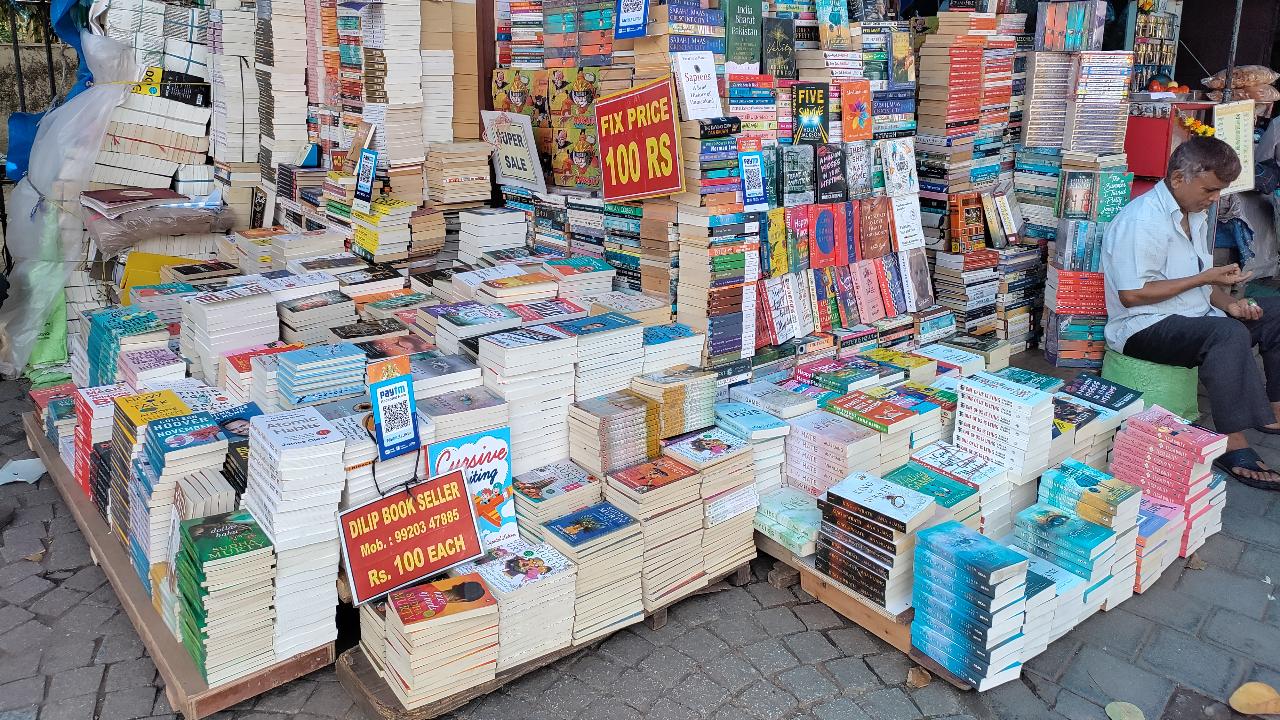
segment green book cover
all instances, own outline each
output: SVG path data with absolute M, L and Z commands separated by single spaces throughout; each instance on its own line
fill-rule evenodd
M 271 542 L 250 513 L 243 510 L 184 521 L 181 524 L 182 541 L 184 546 L 190 543 L 191 558 L 202 567 L 272 546 Z
M 734 74 L 758 74 L 760 70 L 762 33 L 762 0 L 725 0 L 723 6 L 726 28 L 726 72 Z

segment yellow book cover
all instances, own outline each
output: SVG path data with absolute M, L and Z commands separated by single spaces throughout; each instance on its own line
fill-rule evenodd
M 136 428 L 154 420 L 191 414 L 191 409 L 171 390 L 166 389 L 115 399 L 117 406 L 122 412 L 125 418 Z

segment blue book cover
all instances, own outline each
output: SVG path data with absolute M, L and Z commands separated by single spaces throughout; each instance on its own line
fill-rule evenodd
M 564 321 L 555 324 L 556 327 L 581 337 L 599 334 L 614 331 L 642 324 L 640 322 L 628 316 L 615 312 L 609 312 L 604 314 Z
M 1058 391 L 1063 385 L 1063 381 L 1057 378 L 1026 369 L 1009 366 L 992 373 L 999 377 L 1046 392 L 1051 393 Z
M 1037 555 L 1057 565 L 1074 574 L 1087 578 L 1094 576 L 1096 570 L 1105 569 L 1097 565 L 1099 560 L 1085 557 L 1080 554 L 1060 546 L 1053 545 L 1034 535 L 1024 528 L 1016 528 L 1013 534 L 1014 541 L 1029 552 Z M 1107 566 L 1111 565 L 1112 559 L 1102 555 Z
M 216 446 L 225 450 L 227 438 L 209 413 L 197 412 L 188 415 L 166 418 L 149 422 L 146 429 L 147 440 L 145 449 L 158 474 L 162 471 L 166 462 L 172 460 L 206 451 Z
M 318 404 L 355 395 L 362 395 L 367 391 L 363 381 L 358 384 L 345 385 L 301 394 L 294 394 L 282 386 L 278 389 L 279 395 L 291 405 L 295 407 Z
M 608 502 L 603 502 L 583 509 L 552 521 L 546 524 L 546 529 L 572 547 L 581 546 L 609 534 L 636 524 L 637 520 Z
M 1016 661 L 1011 663 L 1007 660 L 1003 660 L 996 666 L 991 665 L 992 650 L 971 649 L 962 643 L 949 642 L 947 636 L 939 631 L 935 626 L 912 623 L 912 644 L 949 671 L 976 686 L 985 677 L 1021 665 Z M 1021 643 L 1022 634 L 1018 634 L 999 646 L 998 650 L 1004 649 L 1009 643 Z
M 1105 552 L 1115 542 L 1115 532 L 1108 528 L 1082 519 L 1074 515 L 1044 504 L 1037 503 L 1018 513 L 1015 519 L 1015 529 L 1024 531 L 1048 544 L 1060 547 L 1087 558 L 1093 558 Z
M 427 475 L 433 477 L 461 470 L 474 508 L 481 539 L 485 547 L 502 546 L 518 537 L 510 454 L 511 448 L 510 429 L 506 426 L 497 429 L 428 444 L 426 449 Z
M 976 622 L 962 615 L 952 612 L 951 608 L 942 600 L 922 594 L 913 598 L 913 605 L 915 612 L 915 622 L 924 622 L 933 626 L 936 631 L 949 638 L 955 643 L 962 643 L 985 648 L 996 646 L 1002 643 L 1007 631 L 994 632 L 990 626 L 983 623 Z
M 1027 575 L 1025 598 L 1029 602 L 1038 597 L 1043 593 L 1048 593 L 1050 597 L 1056 596 L 1057 592 L 1057 584 L 1051 579 L 1033 570 L 1029 569 Z
M 739 402 L 724 402 L 715 404 L 716 424 L 741 438 L 748 439 L 755 437 L 772 437 L 789 431 L 789 424 L 770 414 L 753 406 Z
M 557 274 L 567 276 L 610 271 L 615 269 L 607 263 L 600 259 L 586 256 L 576 256 L 576 257 L 548 260 L 543 265 L 554 269 Z
M 960 636 L 951 631 L 950 627 L 929 617 L 923 617 L 919 623 L 913 623 L 913 630 L 917 628 L 921 631 L 913 635 L 913 639 L 917 638 L 928 643 L 940 652 L 967 665 L 971 671 L 980 676 L 988 674 L 992 666 L 992 659 L 995 658 L 999 668 L 1008 664 L 1010 657 L 1020 657 L 1024 634 L 1019 631 L 990 647 L 974 642 L 969 638 Z
M 1027 562 L 1024 557 L 955 521 L 951 521 L 918 531 L 918 544 L 990 583 L 996 583 L 1025 573 Z
M 296 376 L 300 376 L 311 368 L 330 368 L 364 363 L 367 359 L 366 354 L 352 343 L 341 342 L 337 343 L 313 345 L 308 347 L 279 354 L 277 360 L 280 371 Z
M 973 624 L 990 626 L 997 623 L 997 613 L 1006 616 L 1012 613 L 1020 613 L 1025 605 L 1024 597 L 1018 597 L 1007 603 L 1005 607 L 997 608 L 987 608 L 971 603 L 961 594 L 952 592 L 942 585 L 933 583 L 925 578 L 915 578 L 913 592 L 930 597 L 933 601 L 950 606 L 953 613 Z M 1007 610 L 1010 605 L 1018 606 L 1014 611 Z
M 917 548 L 914 558 L 915 562 L 914 571 L 916 580 L 926 580 L 962 598 L 977 607 L 989 610 L 995 605 L 996 588 L 976 581 L 972 576 L 962 571 L 927 551 L 923 553 Z M 1003 602 L 1008 602 L 1002 598 L 1013 597 L 1017 593 L 1000 593 Z
M 647 346 L 659 345 L 673 341 L 693 337 L 698 334 L 687 325 L 680 323 L 674 323 L 668 325 L 648 326 L 643 329 L 643 343 Z

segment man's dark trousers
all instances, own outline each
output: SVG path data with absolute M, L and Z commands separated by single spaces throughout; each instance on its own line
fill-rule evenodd
M 1256 298 L 1264 316 L 1258 321 L 1242 321 L 1229 317 L 1202 317 L 1170 316 L 1130 337 L 1123 351 L 1125 355 L 1155 363 L 1199 368 L 1199 376 L 1208 393 L 1215 429 L 1222 433 L 1231 433 L 1275 423 L 1276 417 L 1269 403 L 1280 402 L 1280 297 Z M 1266 377 L 1265 386 L 1252 351 L 1254 345 L 1259 346 Z

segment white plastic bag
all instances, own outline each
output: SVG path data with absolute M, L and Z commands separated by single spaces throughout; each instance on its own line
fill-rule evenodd
M 52 307 L 76 263 L 84 260 L 84 234 L 79 195 L 88 186 L 113 108 L 120 105 L 142 74 L 129 47 L 107 37 L 80 33 L 85 60 L 93 76 L 94 85 L 41 118 L 32 148 L 28 172 L 12 192 L 6 242 L 14 261 L 9 298 L 0 309 L 0 374 L 12 377 L 23 372 L 33 346 Z

